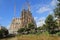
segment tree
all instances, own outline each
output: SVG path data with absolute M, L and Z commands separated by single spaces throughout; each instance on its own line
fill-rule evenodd
M 44 23 L 43 26 L 38 27 L 37 30 L 39 30 L 42 31 L 40 30 L 45 31 L 46 29 L 46 25 Z
M 57 0 L 58 2 L 57 6 L 54 10 L 54 14 L 57 19 L 58 19 L 59 23 L 58 22 L 59 25 L 58 26 L 60 27 L 60 0 Z
M 0 37 L 3 37 L 3 30 L 0 30 Z
M 50 33 L 52 34 L 55 33 L 55 29 L 58 27 L 55 25 L 55 21 L 53 16 L 51 15 L 49 15 L 46 19 L 45 21 L 46 25 L 46 30 Z
M 7 37 L 8 33 L 9 33 L 7 29 L 1 29 L 0 32 L 0 37 Z
M 35 28 L 33 23 L 29 23 L 28 26 L 29 29 L 34 29 Z
M 18 31 L 18 33 L 23 33 L 25 29 L 26 28 L 20 28 Z
M 35 34 L 36 32 L 35 28 L 36 30 L 36 28 L 33 23 L 29 23 L 28 25 L 29 33 L 31 34 Z
M 27 26 L 23 27 L 25 28 L 20 28 L 18 31 L 18 33 L 20 33 L 24 34 L 22 33 L 26 34 L 35 33 L 35 28 L 33 23 L 29 23 L 27 28 Z

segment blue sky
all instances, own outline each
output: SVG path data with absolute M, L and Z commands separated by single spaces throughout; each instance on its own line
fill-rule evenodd
M 28 0 L 30 4 L 31 10 L 31 12 L 36 22 L 37 26 L 42 26 L 43 25 L 46 18 L 49 14 L 53 14 L 53 9 L 55 8 L 56 4 L 57 1 L 55 0 Z M 16 17 L 20 17 L 23 6 L 26 1 L 27 0 L 15 0 L 17 1 L 13 0 L 0 0 L 0 25 L 2 25 L 8 28 L 10 26 L 12 19 L 14 15 L 14 2 L 16 2 Z

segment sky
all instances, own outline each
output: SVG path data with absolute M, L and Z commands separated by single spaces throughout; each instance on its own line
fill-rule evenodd
M 38 27 L 43 25 L 45 22 L 46 17 L 50 14 L 53 14 L 53 9 L 55 8 L 57 1 L 58 0 L 28 0 L 30 5 L 30 9 L 31 7 L 30 12 L 31 10 L 32 15 L 34 18 Z M 25 4 L 26 0 L 0 0 L 0 25 L 5 26 L 7 28 L 9 28 L 11 23 L 14 16 L 14 3 L 16 3 L 16 16 L 17 18 L 21 16 L 21 12 L 23 8 L 24 3 Z M 25 6 L 26 6 L 27 5 L 25 5 Z

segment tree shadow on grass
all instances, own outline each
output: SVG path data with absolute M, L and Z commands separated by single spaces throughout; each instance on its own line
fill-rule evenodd
M 7 39 L 15 37 L 15 35 L 14 34 L 10 34 L 5 37 L 0 37 L 0 39 Z

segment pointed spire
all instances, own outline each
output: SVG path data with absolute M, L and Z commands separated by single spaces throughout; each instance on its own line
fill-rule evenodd
M 30 12 L 30 5 L 28 0 L 26 0 L 26 1 L 23 6 L 22 8 L 24 11 L 25 8 L 23 7 L 27 6 L 27 7 Z
M 16 16 L 16 1 L 14 4 L 14 19 Z
M 27 5 L 29 12 L 30 10 L 30 5 L 28 0 L 26 0 Z

